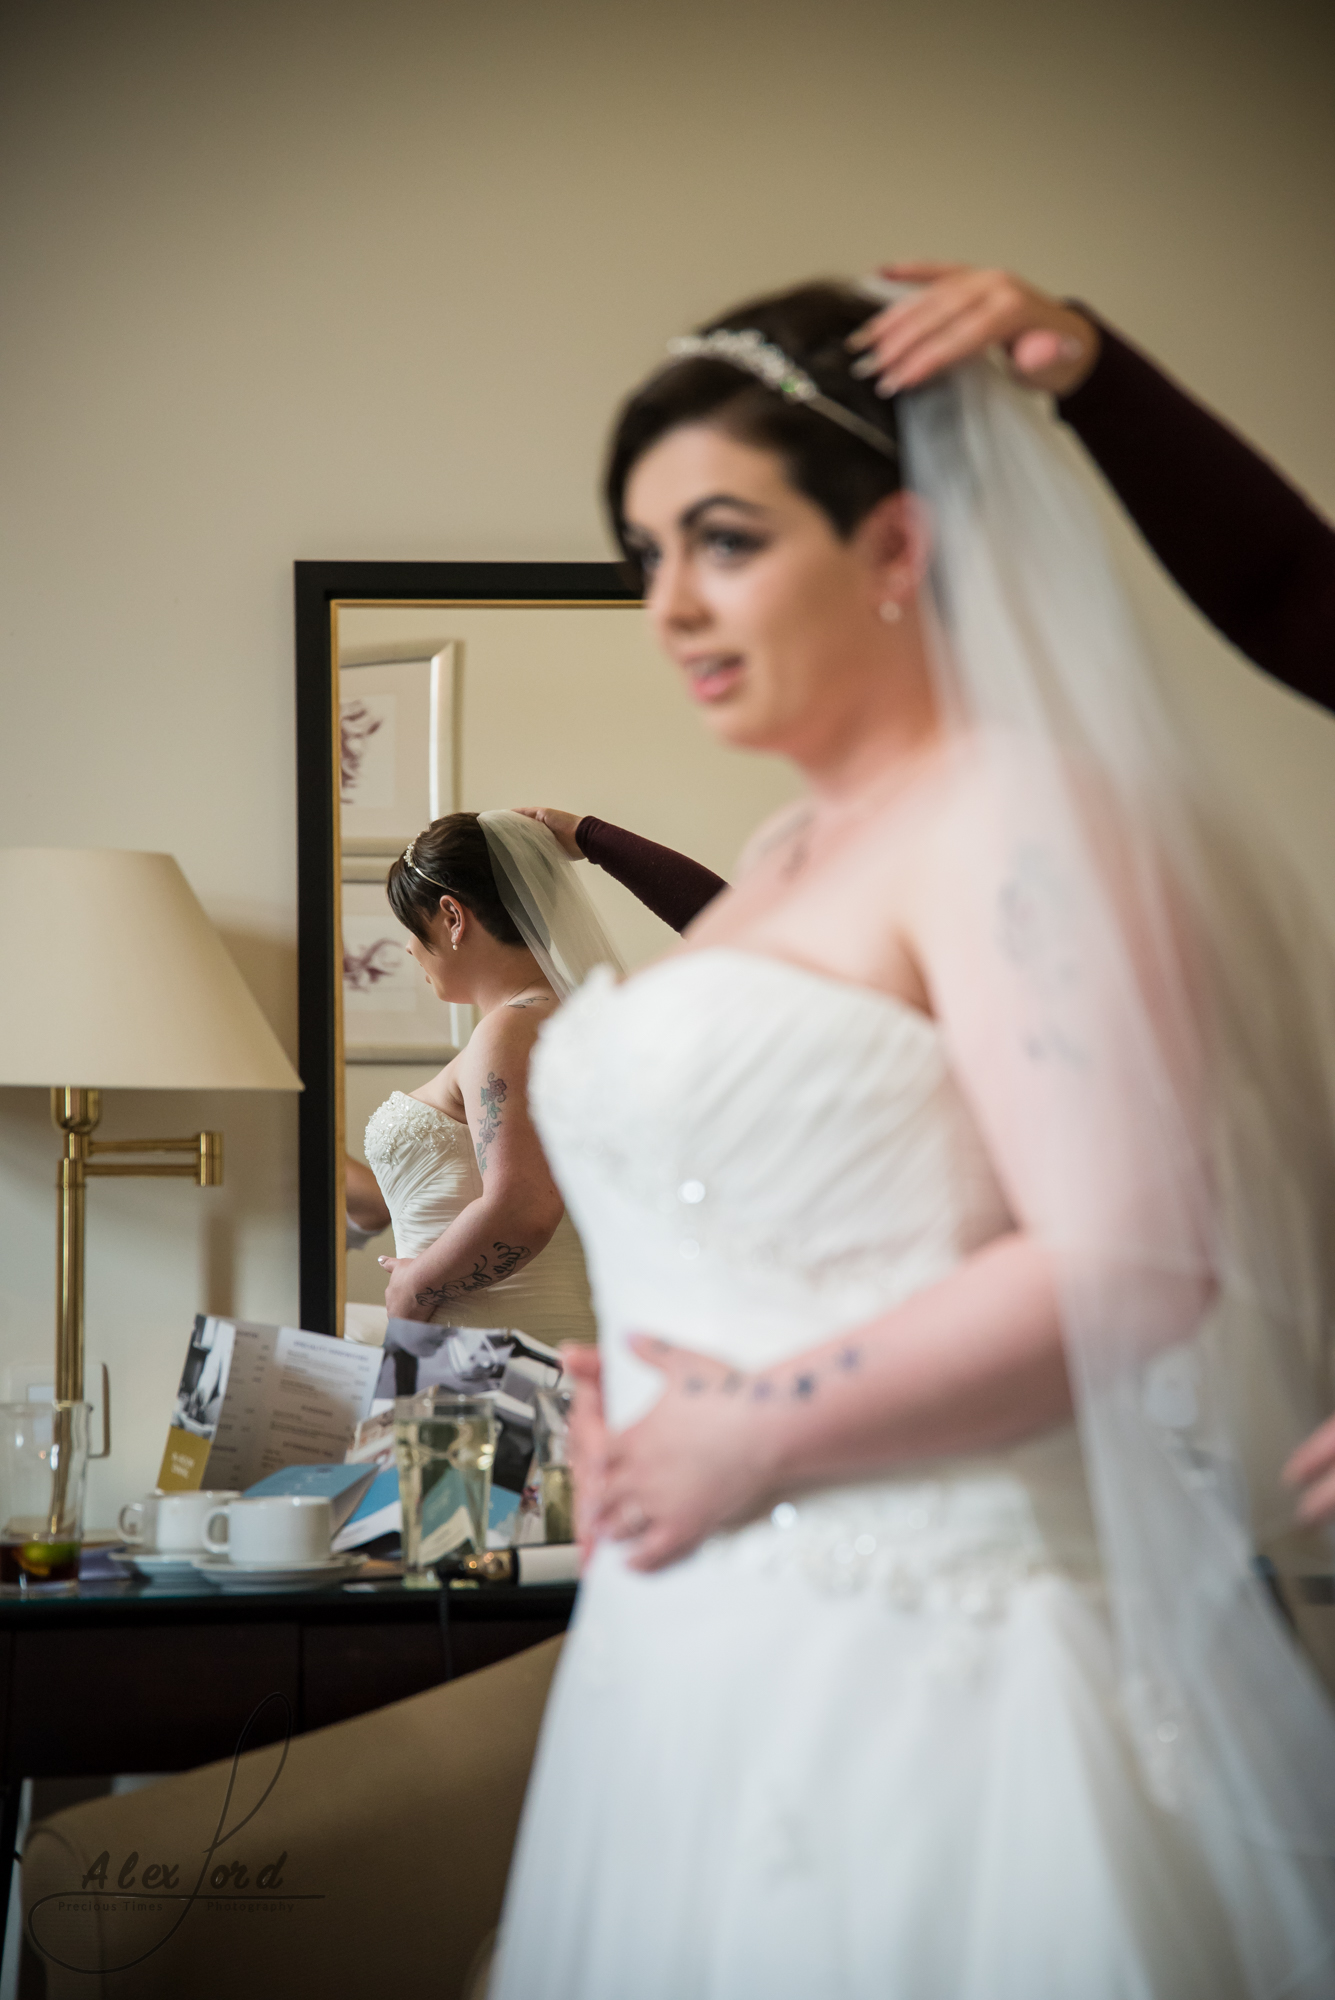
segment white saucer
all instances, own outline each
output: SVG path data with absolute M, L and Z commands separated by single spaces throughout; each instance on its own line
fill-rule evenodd
M 158 1582 L 194 1582 L 194 1553 L 187 1550 L 162 1552 L 146 1550 L 127 1545 L 124 1550 L 116 1553 L 115 1560 L 125 1562 L 147 1580 Z
M 287 1590 L 323 1587 L 353 1575 L 364 1566 L 367 1557 L 350 1554 L 284 1564 L 239 1563 L 222 1554 L 209 1554 L 191 1558 L 193 1571 L 223 1590 Z

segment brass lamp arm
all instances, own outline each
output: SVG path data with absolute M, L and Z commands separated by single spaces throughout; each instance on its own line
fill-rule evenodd
M 86 1152 L 90 1157 L 84 1171 L 89 1175 L 110 1176 L 186 1177 L 194 1179 L 199 1186 L 217 1186 L 223 1183 L 223 1134 L 216 1132 L 202 1131 L 180 1139 L 87 1140 Z M 187 1153 L 193 1157 L 189 1164 L 135 1164 L 131 1162 L 94 1164 L 91 1156 L 132 1153 L 171 1153 Z
M 83 1312 L 84 1298 L 84 1196 L 88 1177 L 175 1177 L 191 1179 L 202 1188 L 223 1183 L 223 1141 L 221 1133 L 201 1131 L 187 1138 L 96 1141 L 90 1136 L 100 1119 L 100 1093 L 94 1089 L 69 1087 L 52 1089 L 52 1120 L 65 1137 L 65 1150 L 57 1171 L 58 1212 L 56 1360 L 56 1400 L 82 1401 L 84 1390 Z M 177 1162 L 95 1159 L 94 1155 L 185 1153 L 190 1160 Z M 109 1450 L 109 1433 L 103 1447 Z

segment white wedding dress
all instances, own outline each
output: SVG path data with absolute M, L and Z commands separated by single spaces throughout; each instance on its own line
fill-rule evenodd
M 1118 1711 L 1099 1560 L 1075 1432 L 1068 1427 L 993 1457 L 912 1466 L 900 1476 L 800 1497 L 658 1574 L 635 1575 L 609 1545 L 592 1562 L 548 1710 L 507 1895 L 492 2000 L 1107 2000 L 1232 2000 L 1244 1990 L 1223 1920 L 1183 1826 L 1148 1799 Z M 627 1333 L 647 1330 L 754 1369 L 856 1326 L 936 1279 L 1008 1224 L 1006 1207 L 934 1024 L 906 1005 L 775 960 L 718 948 L 669 960 L 620 988 L 597 973 L 544 1031 L 532 1067 L 534 1116 L 589 1255 L 611 1424 L 624 1427 L 652 1403 L 658 1378 L 625 1350 Z
M 419 1099 L 396 1091 L 373 1113 L 366 1127 L 364 1151 L 390 1212 L 397 1256 L 412 1257 L 427 1249 L 484 1190 L 468 1126 Z M 513 1327 L 549 1344 L 593 1338 L 594 1323 L 581 1241 L 565 1213 L 545 1249 L 512 1276 L 453 1301 L 432 1316 L 435 1322 L 474 1327 Z

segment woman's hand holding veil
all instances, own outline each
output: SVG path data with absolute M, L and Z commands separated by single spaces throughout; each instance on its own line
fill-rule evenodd
M 917 385 L 936 374 L 994 346 L 1004 348 L 1017 379 L 1028 386 L 1060 395 L 1070 394 L 1090 374 L 1099 353 L 1099 330 L 1081 314 L 1006 271 L 932 262 L 908 262 L 883 266 L 882 277 L 922 286 L 922 290 L 883 309 L 852 336 L 848 346 L 863 353 L 854 371 L 875 378 L 878 392 L 887 396 Z
M 575 837 L 581 816 L 560 808 L 525 806 L 514 808 L 516 812 L 545 826 L 552 834 L 563 852 L 570 860 L 579 861 L 585 858 Z

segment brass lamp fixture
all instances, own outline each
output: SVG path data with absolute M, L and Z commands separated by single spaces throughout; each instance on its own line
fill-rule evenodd
M 51 1088 L 52 1121 L 65 1135 L 65 1152 L 58 1169 L 57 1302 L 55 1400 L 82 1400 L 84 1383 L 84 1294 L 85 1192 L 89 1176 L 189 1177 L 201 1187 L 223 1184 L 223 1134 L 204 1130 L 180 1140 L 99 1141 L 90 1137 L 101 1117 L 101 1091 L 67 1086 Z M 143 1163 L 97 1159 L 96 1155 L 136 1153 L 186 1153 L 192 1157 L 184 1163 Z M 104 1388 L 102 1451 L 93 1456 L 106 1456 L 110 1447 L 108 1402 Z
M 84 1247 L 86 1182 L 100 1176 L 183 1177 L 203 1188 L 222 1184 L 223 1136 L 206 1130 L 181 1139 L 99 1140 L 91 1137 L 100 1122 L 102 1089 L 301 1089 L 301 1082 L 172 856 L 124 850 L 0 849 L 0 935 L 10 970 L 0 990 L 0 1085 L 48 1085 L 54 1123 L 66 1138 L 58 1172 L 55 1394 L 58 1401 L 80 1401 L 84 1392 Z M 72 1075 L 98 1081 L 75 1086 L 62 1081 Z M 108 1448 L 105 1395 L 103 1455 Z

